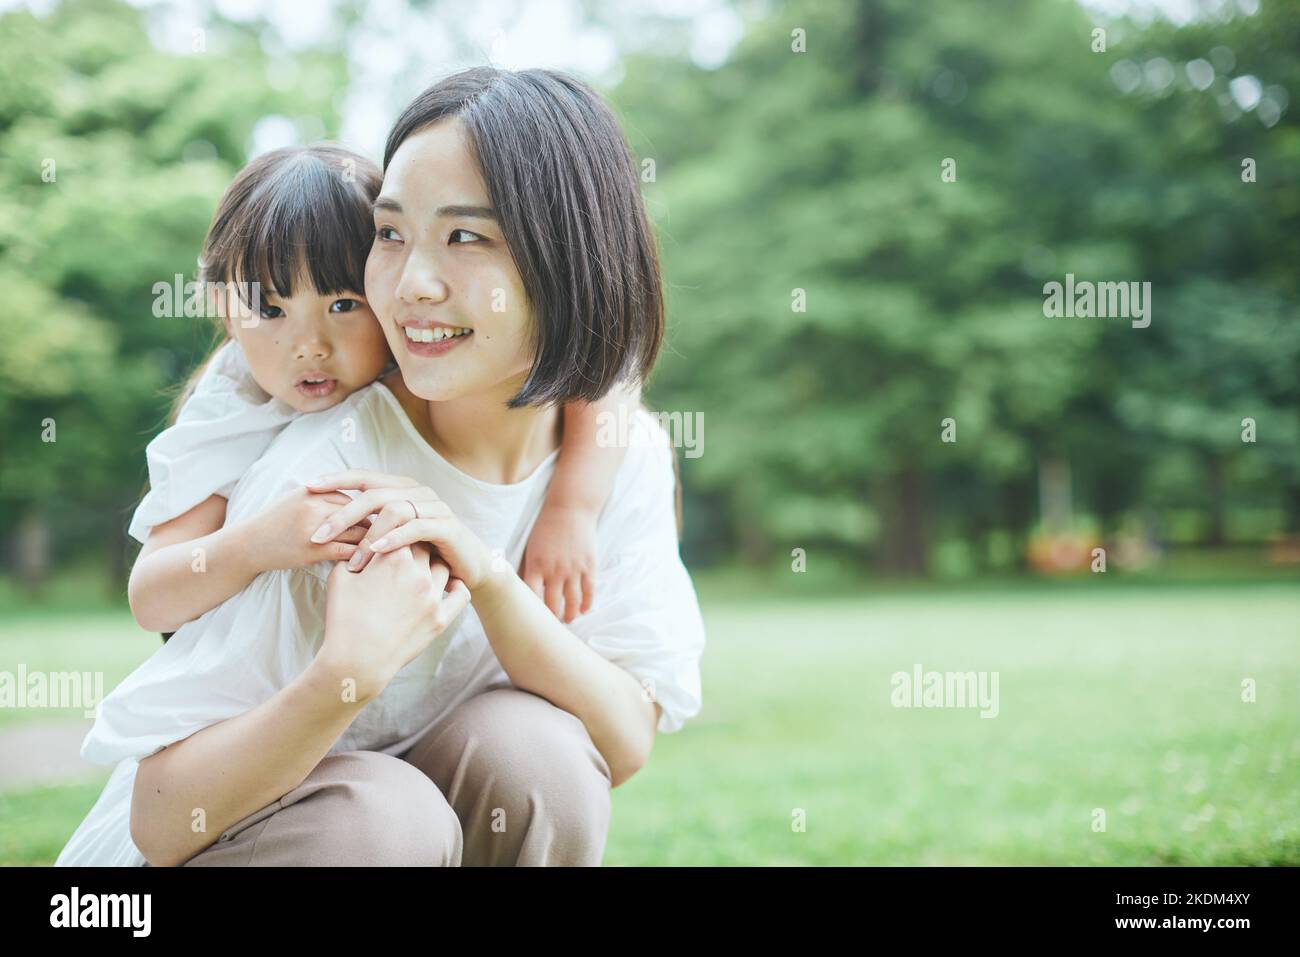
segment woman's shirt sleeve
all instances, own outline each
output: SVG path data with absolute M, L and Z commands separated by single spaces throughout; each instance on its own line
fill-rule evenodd
M 705 644 L 703 621 L 693 584 L 680 556 L 676 525 L 674 468 L 666 434 L 648 414 L 640 411 L 629 433 L 629 445 L 624 462 L 601 517 L 599 540 L 602 553 L 592 608 L 569 625 L 572 631 L 599 653 L 631 674 L 663 709 L 657 726 L 659 733 L 674 733 L 701 710 L 702 696 L 699 663 Z
M 180 516 L 216 493 L 229 498 L 234 486 L 297 413 L 291 406 L 266 394 L 253 379 L 239 344 L 229 341 L 219 348 L 177 416 L 177 421 L 153 439 L 146 448 L 150 488 L 134 512 L 128 533 L 143 544 L 152 528 Z

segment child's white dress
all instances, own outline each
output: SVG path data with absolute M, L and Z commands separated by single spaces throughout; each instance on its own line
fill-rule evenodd
M 241 347 L 231 339 L 219 348 L 177 416 L 177 421 L 154 438 L 146 448 L 150 489 L 135 510 L 128 531 L 133 538 L 144 543 L 152 527 L 176 518 L 217 493 L 228 499 L 236 483 L 259 458 L 282 429 L 300 413 L 288 404 L 265 393 L 252 377 Z
M 215 493 L 228 499 L 236 483 L 261 456 L 287 424 L 302 413 L 264 391 L 253 378 L 241 347 L 230 339 L 217 350 L 172 425 L 155 437 L 146 448 L 150 488 L 135 510 L 127 532 L 143 544 L 152 528 L 182 515 Z M 381 376 L 396 367 L 391 359 Z
M 213 724 L 251 710 L 291 683 L 310 663 L 323 641 L 329 561 L 306 567 L 261 573 L 245 590 L 183 627 L 104 699 L 80 752 L 88 762 L 118 765 L 103 792 L 58 859 L 57 865 L 141 865 L 145 861 L 131 839 L 129 825 L 132 792 L 138 761 Z M 598 567 L 595 598 L 590 611 L 567 626 L 578 638 L 637 679 L 661 706 L 660 733 L 676 732 L 701 706 L 699 659 L 706 642 L 697 597 L 678 550 L 672 453 L 666 434 L 651 414 L 639 409 L 632 424 L 629 446 L 597 525 Z M 294 418 L 233 488 L 226 521 L 242 521 L 315 476 L 359 467 L 412 477 L 434 490 L 489 549 L 496 549 L 517 568 L 559 456 L 557 449 L 525 480 L 507 486 L 483 482 L 447 463 L 418 433 L 395 396 L 377 381 L 328 410 Z M 360 712 L 329 753 L 368 749 L 401 756 L 431 726 L 468 698 L 492 688 L 511 686 L 471 606 Z

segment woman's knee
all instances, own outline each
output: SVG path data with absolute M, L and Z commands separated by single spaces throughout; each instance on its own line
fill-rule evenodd
M 544 808 L 552 826 L 561 831 L 584 830 L 608 825 L 611 783 L 608 766 L 595 746 L 581 720 L 539 696 L 516 689 L 497 689 L 478 696 L 463 705 L 460 720 L 447 729 L 452 739 L 437 743 L 442 754 L 469 754 L 470 760 L 457 763 L 468 777 L 461 785 L 491 791 L 494 803 L 509 816 L 532 813 L 538 806 Z
M 327 756 L 301 787 L 285 797 L 297 796 L 273 817 L 267 832 L 258 839 L 259 848 L 279 837 L 300 835 L 312 844 L 306 855 L 318 864 L 353 864 L 377 866 L 459 866 L 463 845 L 460 823 L 443 794 L 428 778 L 403 760 L 377 752 L 359 751 Z

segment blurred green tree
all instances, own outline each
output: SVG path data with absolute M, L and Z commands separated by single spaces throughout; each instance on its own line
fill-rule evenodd
M 0 515 L 16 535 L 16 561 L 28 582 L 39 584 L 49 561 L 43 544 L 56 540 L 67 558 L 79 549 L 100 544 L 118 590 L 125 582 L 127 547 L 125 529 L 146 477 L 143 449 L 162 424 L 173 387 L 212 340 L 212 326 L 202 319 L 154 317 L 154 284 L 193 279 L 199 247 L 216 202 L 235 170 L 245 162 L 253 127 L 263 116 L 316 117 L 328 129 L 337 125 L 335 92 L 347 85 L 346 65 L 338 55 L 302 53 L 296 83 L 271 85 L 256 26 L 209 21 L 187 50 L 166 53 L 149 40 L 147 12 L 116 0 L 66 0 L 45 17 L 14 10 L 0 15 L 0 276 L 12 294 L 3 315 L 4 359 L 0 361 Z
M 977 563 L 995 534 L 1010 532 L 1018 555 L 1035 520 L 1038 462 L 1064 460 L 1073 464 L 1090 511 L 1111 521 L 1156 490 L 1147 473 L 1186 436 L 1169 432 L 1169 417 L 1190 401 L 1206 441 L 1239 440 L 1224 401 L 1255 409 L 1272 424 L 1268 460 L 1253 488 L 1276 496 L 1296 475 L 1295 210 L 1300 207 L 1293 121 L 1268 130 L 1252 116 L 1220 116 L 1224 78 L 1206 96 L 1184 87 L 1125 95 L 1115 77 L 1160 55 L 1181 62 L 1211 44 L 1232 45 L 1272 82 L 1296 86 L 1295 57 L 1265 57 L 1265 36 L 1295 36 L 1297 8 L 1216 24 L 1198 33 L 1116 21 L 1107 52 L 1092 51 L 1092 22 L 1074 3 L 925 6 L 885 0 L 868 4 L 790 4 L 754 24 L 728 64 L 710 71 L 662 57 L 633 59 L 617 92 L 640 156 L 656 160 L 656 180 L 644 189 L 663 236 L 670 295 L 672 344 L 650 393 L 664 407 L 703 411 L 709 422 L 706 454 L 688 468 L 688 509 L 698 537 L 737 542 L 757 561 L 813 544 L 855 556 L 874 555 L 889 572 L 925 572 L 933 542 L 942 537 L 970 542 Z M 1154 282 L 1155 319 L 1147 330 L 1120 320 L 1045 319 L 1042 286 L 1068 272 L 1085 279 Z M 1264 190 L 1244 188 L 1237 173 L 1243 140 L 1272 177 Z M 1234 381 L 1204 388 L 1208 356 L 1231 342 Z M 1232 311 L 1205 316 L 1204 282 Z M 1203 478 L 1188 474 L 1177 494 L 1194 494 Z M 956 442 L 940 441 L 945 419 L 955 422 Z M 1232 255 L 1219 257 L 1202 245 L 1212 237 Z M 1253 228 L 1228 237 L 1222 227 L 1234 221 Z M 804 30 L 805 52 L 792 50 L 794 30 Z

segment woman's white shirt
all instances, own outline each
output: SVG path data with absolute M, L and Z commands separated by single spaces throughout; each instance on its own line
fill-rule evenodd
M 208 726 L 252 709 L 286 686 L 309 665 L 323 639 L 329 561 L 307 567 L 262 573 L 242 592 L 182 628 L 102 701 L 96 721 L 83 744 L 82 757 L 95 763 L 118 764 L 103 794 L 56 862 L 62 865 L 137 865 L 145 863 L 129 836 L 129 813 L 135 770 L 141 759 Z M 672 453 L 666 434 L 650 414 L 639 410 L 628 433 L 629 445 L 597 527 L 600 562 L 592 608 L 568 626 L 577 637 L 639 680 L 662 709 L 658 731 L 677 732 L 701 707 L 699 660 L 706 641 L 696 593 L 678 552 Z M 292 489 L 317 476 L 355 467 L 412 477 L 431 488 L 482 541 L 518 567 L 559 455 L 554 451 L 527 479 L 507 486 L 480 481 L 455 468 L 427 445 L 389 389 L 377 381 L 328 411 L 296 417 L 233 488 L 227 511 L 227 522 L 254 516 Z M 491 688 L 510 686 L 471 606 L 359 713 L 330 751 L 373 750 L 398 755 L 464 700 Z

